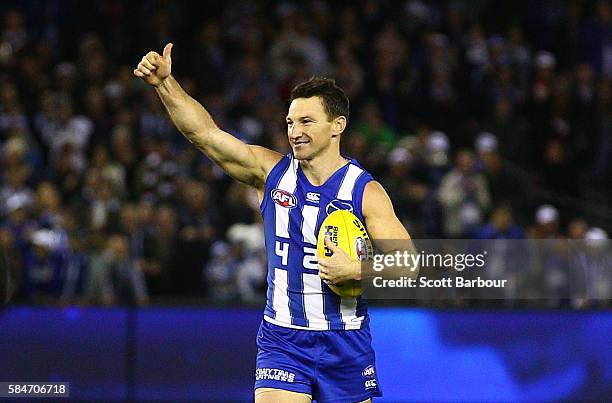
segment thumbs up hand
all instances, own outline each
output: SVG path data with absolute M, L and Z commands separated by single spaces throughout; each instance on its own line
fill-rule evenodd
M 146 54 L 133 72 L 135 76 L 140 78 L 148 84 L 157 87 L 171 74 L 171 66 L 172 62 L 171 57 L 171 52 L 173 44 L 169 43 L 164 47 L 162 55 L 152 51 Z

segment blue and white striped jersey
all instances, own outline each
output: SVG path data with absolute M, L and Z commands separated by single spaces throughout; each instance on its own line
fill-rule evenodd
M 268 264 L 268 290 L 264 319 L 274 324 L 293 328 L 315 330 L 342 330 L 359 329 L 369 321 L 365 302 L 358 298 L 341 298 L 332 292 L 318 276 L 316 243 L 320 226 L 327 215 L 337 209 L 351 210 L 363 223 L 362 206 L 363 191 L 367 183 L 374 179 L 354 159 L 339 169 L 321 186 L 313 186 L 305 176 L 297 160 L 290 153 L 281 159 L 268 175 L 261 207 L 264 225 Z

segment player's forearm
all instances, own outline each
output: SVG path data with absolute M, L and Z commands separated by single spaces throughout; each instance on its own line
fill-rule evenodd
M 209 135 L 217 126 L 208 111 L 198 102 L 186 93 L 175 79 L 170 74 L 159 86 L 155 87 L 156 91 L 167 111 L 172 121 L 177 128 L 188 140 L 202 150 L 206 146 Z

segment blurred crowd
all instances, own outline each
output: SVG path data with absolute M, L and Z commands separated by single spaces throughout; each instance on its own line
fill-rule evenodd
M 343 137 L 344 153 L 358 159 L 388 189 L 397 213 L 414 238 L 558 238 L 607 240 L 612 224 L 612 11 L 610 1 L 363 1 L 350 2 L 228 1 L 205 7 L 196 2 L 99 0 L 89 2 L 50 0 L 25 2 L 3 1 L 0 5 L 0 243 L 20 301 L 56 304 L 144 305 L 162 296 L 196 296 L 213 303 L 264 303 L 266 268 L 262 226 L 255 194 L 231 180 L 179 134 L 167 117 L 154 91 L 132 76 L 133 68 L 148 50 L 160 51 L 167 42 L 174 42 L 173 72 L 188 93 L 205 105 L 219 125 L 246 142 L 289 152 L 284 119 L 291 87 L 314 74 L 334 77 L 351 99 L 350 125 Z

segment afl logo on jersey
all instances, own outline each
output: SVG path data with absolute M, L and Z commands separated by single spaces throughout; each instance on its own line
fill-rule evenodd
M 275 189 L 271 192 L 271 196 L 275 203 L 283 207 L 288 208 L 292 208 L 296 206 L 297 202 L 296 197 L 292 194 L 284 190 L 280 189 Z
M 328 215 L 332 212 L 336 210 L 346 210 L 352 212 L 353 212 L 353 207 L 350 202 L 338 200 L 339 199 L 335 199 L 328 203 L 326 207 L 326 214 Z
M 374 378 L 375 376 L 375 370 L 373 365 L 369 365 L 362 371 L 362 375 L 367 378 Z

